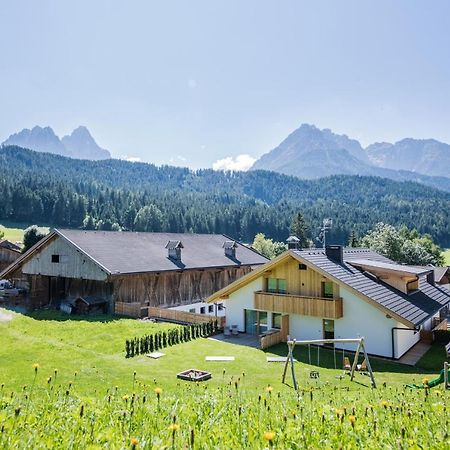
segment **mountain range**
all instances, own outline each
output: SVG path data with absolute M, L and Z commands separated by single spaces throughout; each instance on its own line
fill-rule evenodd
M 420 140 L 407 138 L 395 143 L 375 143 L 364 149 L 359 142 L 344 135 L 335 134 L 329 129 L 319 129 L 313 125 L 303 124 L 286 138 L 279 146 L 264 155 L 254 163 L 251 170 L 269 170 L 306 179 L 313 179 L 337 174 L 378 176 L 401 181 L 411 181 L 424 182 L 423 176 L 440 177 L 450 177 L 450 145 L 431 139 Z
M 111 155 L 109 151 L 100 147 L 93 138 L 89 131 L 86 127 L 82 126 L 77 127 L 70 135 L 65 136 L 61 139 L 57 136 L 51 127 L 42 127 L 36 126 L 31 129 L 24 129 L 16 134 L 12 134 L 9 138 L 2 143 L 2 145 L 15 145 L 30 149 L 35 151 L 51 153 L 78 159 L 99 160 L 110 159 Z

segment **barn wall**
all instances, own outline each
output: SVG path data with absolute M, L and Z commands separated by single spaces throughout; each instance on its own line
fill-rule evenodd
M 2 247 L 0 247 L 0 272 L 7 268 L 10 265 L 19 257 L 22 255 L 19 252 L 15 251 Z
M 202 301 L 218 290 L 222 288 L 251 271 L 249 266 L 237 268 L 209 269 L 199 270 L 188 270 L 177 272 L 164 272 L 157 274 L 145 274 L 113 277 L 114 291 L 113 295 L 114 301 L 131 303 L 140 302 L 143 306 L 172 307 Z
M 74 247 L 58 236 L 43 248 L 37 251 L 35 255 L 24 264 L 22 269 L 23 273 L 33 275 L 43 275 L 57 277 L 94 280 L 103 281 L 107 279 L 107 274 L 104 272 L 88 258 Z M 60 263 L 52 263 L 52 255 L 59 255 Z

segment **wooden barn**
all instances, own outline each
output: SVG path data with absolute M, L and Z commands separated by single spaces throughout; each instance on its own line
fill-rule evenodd
M 0 272 L 6 268 L 19 258 L 21 254 L 21 249 L 16 245 L 5 239 L 0 239 Z
M 73 302 L 79 298 L 106 299 L 109 311 L 139 317 L 146 317 L 149 307 L 167 308 L 193 304 L 201 302 L 218 290 L 251 271 L 253 267 L 266 263 L 267 259 L 259 253 L 224 235 L 159 233 L 114 232 L 55 229 L 5 270 L 0 276 L 12 280 L 16 286 L 27 289 L 25 308 L 32 309 L 47 306 L 57 307 L 62 303 Z

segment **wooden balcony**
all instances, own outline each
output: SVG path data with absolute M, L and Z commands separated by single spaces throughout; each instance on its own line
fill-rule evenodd
M 338 319 L 343 317 L 343 305 L 342 298 L 332 298 L 310 297 L 288 294 L 271 293 L 259 291 L 254 293 L 254 308 L 258 310 L 278 312 L 280 313 L 295 314 L 331 319 Z

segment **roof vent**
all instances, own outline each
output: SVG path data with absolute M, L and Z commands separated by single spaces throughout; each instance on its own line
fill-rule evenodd
M 343 246 L 339 245 L 327 245 L 325 248 L 325 253 L 328 258 L 329 259 L 339 264 L 343 264 Z
M 181 242 L 182 241 L 173 240 L 169 240 L 165 247 L 168 251 L 168 257 L 175 260 L 181 260 L 181 249 L 184 248 Z
M 291 237 L 290 235 L 286 241 L 286 242 L 288 246 L 288 249 L 300 250 L 301 248 L 300 244 L 300 240 L 297 236 L 291 235 Z
M 222 247 L 224 248 L 225 256 L 233 258 L 237 257 L 236 256 L 236 251 L 237 245 L 236 241 L 225 241 Z

